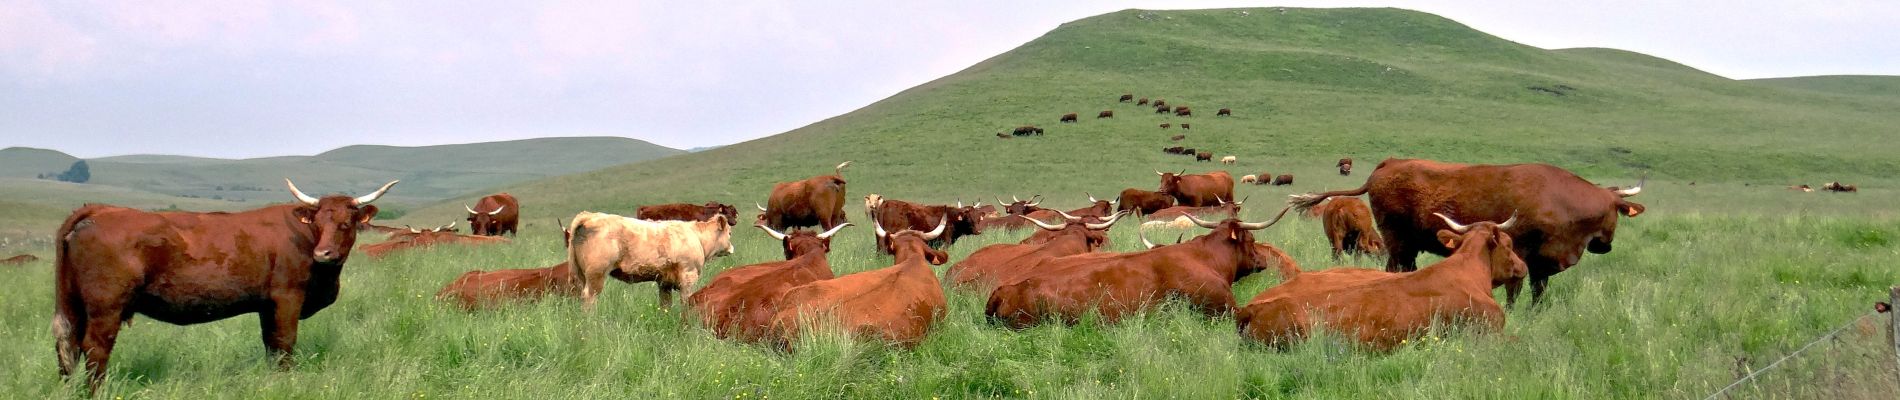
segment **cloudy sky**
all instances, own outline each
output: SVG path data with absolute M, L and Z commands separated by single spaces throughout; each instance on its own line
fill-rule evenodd
M 708 2 L 671 1 L 527 2 L 495 1 L 106 1 L 0 0 L 0 146 L 50 147 L 84 157 L 147 153 L 226 157 L 311 154 L 350 144 L 428 145 L 556 136 L 622 135 L 680 148 L 725 144 L 775 134 L 849 111 L 1017 46 L 1067 21 L 1128 8 L 1202 8 L 1256 6 L 1396 6 L 1439 14 L 1501 37 L 1544 48 L 1613 47 L 1656 55 L 1731 78 L 1842 74 L 1900 74 L 1900 2 L 1888 0 L 1535 2 L 1517 1 L 1167 1 L 954 1 L 932 2 L 751 0 Z

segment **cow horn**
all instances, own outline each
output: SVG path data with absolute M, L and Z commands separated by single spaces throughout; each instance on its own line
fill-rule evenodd
M 1498 229 L 1503 230 L 1507 230 L 1515 227 L 1518 221 L 1516 212 L 1514 211 L 1512 215 L 1505 222 L 1498 224 Z
M 357 197 L 352 200 L 352 205 L 363 205 L 368 204 L 376 200 L 385 194 L 391 187 L 399 182 L 399 180 L 392 180 L 391 182 L 387 183 L 372 193 L 362 196 Z
M 1282 219 L 1286 213 L 1293 208 L 1290 206 L 1285 208 L 1270 221 L 1250 223 L 1244 222 L 1238 224 L 1239 228 L 1250 230 L 1257 230 L 1266 228 L 1273 225 Z
M 1471 228 L 1467 225 L 1460 224 L 1451 218 L 1441 213 L 1432 213 L 1444 220 L 1451 228 L 1454 231 L 1461 234 L 1467 232 Z
M 995 196 L 996 201 L 997 199 L 997 204 L 1012 204 L 1015 202 L 1005 202 L 1001 201 L 1000 196 Z
M 478 212 L 473 210 L 471 207 L 466 204 L 464 206 L 466 211 L 470 214 L 477 214 Z
M 1138 229 L 1138 236 L 1143 244 L 1145 249 L 1153 249 L 1161 246 L 1152 242 L 1145 237 L 1145 230 Z
M 1060 225 L 1054 225 L 1048 224 L 1037 219 L 1031 218 L 1025 215 L 1016 215 L 1016 216 L 1030 221 L 1043 229 L 1051 231 L 1058 231 L 1064 229 L 1068 226 L 1069 222 L 1065 222 Z
M 955 204 L 955 208 L 964 208 L 963 204 L 959 198 L 956 202 Z
M 1250 199 L 1250 195 L 1249 195 L 1240 200 L 1233 203 L 1235 206 L 1239 206 L 1245 204 L 1243 203 L 1249 199 Z
M 1040 202 L 1041 201 L 1036 199 L 1042 198 L 1042 195 L 1038 194 L 1032 196 L 1031 201 L 1024 205 L 1031 206 L 1039 206 Z
M 874 219 L 873 224 L 875 228 L 874 233 L 876 236 L 881 238 L 888 237 L 889 233 L 883 228 L 881 222 L 879 222 Z
M 1059 210 L 1054 210 L 1059 214 L 1067 220 L 1072 222 L 1075 221 L 1079 221 L 1082 217 L 1075 216 Z
M 981 208 L 983 205 L 981 203 L 980 199 L 975 201 L 971 207 L 974 208 Z
M 1155 173 L 1159 176 L 1165 176 L 1167 175 L 1163 173 L 1158 171 L 1155 171 Z
M 498 206 L 497 210 L 487 213 L 490 215 L 497 215 L 503 211 L 506 207 L 507 206 L 503 205 L 499 207 Z
M 828 230 L 817 235 L 817 238 L 822 239 L 828 239 L 845 227 L 853 225 L 847 222 L 834 227 Z
M 835 167 L 835 174 L 841 176 L 842 174 L 842 170 L 850 165 L 852 161 L 845 161 Z
M 761 224 L 759 225 L 754 225 L 763 230 L 770 236 L 776 240 L 782 241 L 786 240 L 787 236 L 786 234 L 777 231 L 765 225 Z
M 1085 191 L 1085 195 L 1087 195 L 1089 203 L 1093 204 L 1095 203 L 1099 201 L 1095 198 L 1090 193 Z
M 1091 224 L 1085 223 L 1085 227 L 1092 230 L 1102 230 L 1110 228 L 1114 224 L 1123 216 L 1127 215 L 1128 211 L 1122 211 L 1116 213 L 1104 222 Z
M 319 200 L 318 198 L 312 197 L 302 192 L 296 187 L 292 181 L 287 178 L 285 180 L 288 187 L 295 197 L 297 199 L 301 202 L 307 205 L 314 206 L 318 204 Z
M 766 208 L 759 204 L 755 202 L 755 207 L 756 207 L 762 212 L 764 212 L 769 211 Z
M 944 231 L 947 225 L 947 216 L 940 219 L 939 224 L 932 230 L 923 235 L 923 240 L 933 240 L 939 237 Z
M 1630 197 L 1639 194 L 1642 190 L 1647 178 L 1647 174 L 1644 174 L 1637 185 L 1629 188 L 1613 191 L 1621 197 Z
M 422 232 L 420 230 L 411 226 L 407 225 L 405 225 L 405 229 L 406 228 L 413 234 Z
M 1216 222 L 1210 222 L 1200 219 L 1191 213 L 1183 215 L 1199 226 L 1205 228 L 1211 229 L 1218 228 L 1219 224 Z

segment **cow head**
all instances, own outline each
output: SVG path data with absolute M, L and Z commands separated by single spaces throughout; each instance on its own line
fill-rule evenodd
M 708 202 L 703 205 L 699 220 L 709 219 L 715 215 L 719 215 L 724 216 L 729 226 L 734 226 L 737 222 L 737 214 L 736 207 L 716 202 Z
M 499 205 L 496 209 L 487 211 L 477 211 L 465 204 L 465 209 L 468 213 L 467 221 L 469 221 L 472 234 L 477 235 L 496 235 L 500 234 L 501 223 L 496 217 L 506 209 L 506 205 Z
M 920 252 L 927 262 L 933 265 L 940 265 L 948 261 L 948 256 L 946 252 L 928 247 L 927 241 L 936 239 L 945 231 L 948 221 L 947 217 L 940 220 L 939 224 L 932 230 L 928 232 L 923 232 L 907 229 L 894 233 L 887 232 L 878 221 L 873 221 L 875 229 L 874 234 L 881 238 L 886 238 L 883 242 L 887 253 L 897 255 L 903 255 L 898 250 L 902 248 Z
M 1173 196 L 1179 194 L 1179 185 L 1181 177 L 1185 172 L 1185 170 L 1178 173 L 1167 173 L 1156 171 L 1156 173 L 1160 178 L 1160 185 L 1156 192 L 1161 194 Z
M 1613 188 L 1608 190 L 1616 196 L 1613 207 L 1615 214 L 1606 215 L 1601 222 L 1602 228 L 1599 232 L 1590 237 L 1585 247 L 1587 251 L 1596 254 L 1604 254 L 1612 251 L 1612 245 L 1619 214 L 1625 217 L 1635 217 L 1646 211 L 1646 207 L 1641 204 L 1628 201 L 1627 198 L 1637 195 L 1641 192 L 1646 181 L 1646 175 L 1637 185 L 1629 188 Z
M 850 223 L 844 223 L 824 232 L 815 234 L 806 229 L 795 230 L 790 234 L 782 233 L 761 224 L 756 226 L 775 239 L 781 241 L 786 259 L 789 260 L 801 255 L 817 253 L 828 253 L 831 237 L 845 227 L 850 226 Z
M 707 235 L 701 240 L 707 240 L 709 248 L 716 249 L 711 256 L 722 256 L 734 254 L 735 250 L 731 242 L 732 226 L 723 215 L 713 216 L 710 220 L 693 222 L 696 229 L 703 235 Z
M 1216 222 L 1202 220 L 1192 214 L 1185 215 L 1189 220 L 1204 228 L 1213 229 L 1210 233 L 1193 239 L 1201 245 L 1233 252 L 1236 262 L 1232 281 L 1237 281 L 1251 274 L 1273 267 L 1256 256 L 1255 240 L 1251 231 L 1267 228 L 1280 221 L 1292 207 L 1286 207 L 1269 221 L 1250 223 L 1231 218 Z
M 954 208 L 947 210 L 946 215 L 951 221 L 952 228 L 961 235 L 981 235 L 981 222 L 988 214 L 980 208 L 983 206 L 979 200 L 971 206 L 967 207 L 959 200 Z
M 397 181 L 391 181 L 372 193 L 358 197 L 335 195 L 318 198 L 304 194 L 287 178 L 286 184 L 301 206 L 293 210 L 293 214 L 315 240 L 311 255 L 315 261 L 325 263 L 340 263 L 346 260 L 356 238 L 357 226 L 366 223 L 373 218 L 377 210 L 368 204 L 383 196 Z
M 1515 227 L 1518 221 L 1515 214 L 1503 223 L 1479 222 L 1468 225 L 1463 225 L 1440 213 L 1433 213 L 1446 222 L 1450 229 L 1437 231 L 1437 236 L 1440 242 L 1453 252 L 1453 256 L 1469 251 L 1474 253 L 1477 259 L 1487 263 L 1493 286 L 1499 285 L 1524 278 L 1528 274 L 1527 266 L 1514 250 L 1514 242 L 1506 231 Z
M 1067 220 L 1061 224 L 1050 224 L 1025 216 L 1016 216 L 1031 222 L 1043 230 L 1055 232 L 1066 231 L 1083 235 L 1087 251 L 1094 251 L 1105 245 L 1108 239 L 1106 232 L 1122 217 L 1129 214 L 1128 212 L 1118 212 L 1105 219 L 1092 216 L 1076 216 L 1057 210 L 1056 212 Z
M 1041 195 L 1038 194 L 1026 201 L 1013 196 L 1011 202 L 1002 202 L 999 197 L 997 200 L 998 204 L 1006 204 L 1003 209 L 1007 215 L 1026 215 L 1032 212 L 1043 209 L 1039 207 Z

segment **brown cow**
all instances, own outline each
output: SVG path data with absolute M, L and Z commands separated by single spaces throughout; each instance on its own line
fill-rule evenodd
M 680 203 L 641 206 L 636 209 L 636 218 L 655 221 L 667 220 L 682 221 L 702 221 L 709 220 L 714 216 L 723 215 L 730 226 L 736 226 L 737 216 L 736 207 L 729 205 L 711 201 L 700 205 Z
M 1231 116 L 1232 112 L 1230 108 L 1222 108 L 1217 111 L 1216 116 Z
M 763 212 L 758 218 L 768 226 L 782 231 L 792 227 L 803 227 L 820 226 L 828 230 L 847 221 L 846 215 L 842 210 L 846 193 L 846 182 L 842 175 L 842 169 L 850 165 L 850 160 L 836 165 L 833 175 L 817 176 L 800 181 L 778 183 L 774 185 L 767 202 L 768 206 L 756 206 Z
M 1192 113 L 1190 109 L 1184 106 L 1180 106 L 1175 108 L 1174 112 L 1176 116 L 1181 117 L 1192 117 Z
M 981 234 L 981 222 L 986 215 L 974 207 L 966 207 L 959 201 L 955 206 L 943 205 L 926 205 L 891 199 L 884 199 L 878 207 L 878 215 L 874 220 L 880 226 L 902 227 L 914 230 L 928 229 L 933 221 L 949 221 L 948 229 L 932 241 L 933 248 L 942 248 L 951 245 L 964 236 Z M 890 246 L 882 241 L 888 237 L 880 235 L 875 245 L 879 250 L 890 250 Z
M 1179 206 L 1203 206 L 1218 205 L 1221 199 L 1235 198 L 1233 194 L 1234 179 L 1225 171 L 1216 171 L 1211 173 L 1183 175 L 1174 173 L 1157 172 L 1160 177 L 1160 187 L 1156 191 L 1173 197 Z
M 977 285 L 987 288 L 1003 282 L 1011 282 L 1030 266 L 1046 259 L 1095 251 L 1107 243 L 1106 231 L 1126 213 L 1119 212 L 1105 220 L 1093 217 L 1073 217 L 1060 224 L 1050 224 L 1023 216 L 1012 217 L 1033 223 L 1040 228 L 1037 233 L 1017 244 L 995 244 L 981 248 L 947 270 L 943 277 L 954 285 Z
M 756 340 L 768 332 L 779 301 L 786 292 L 799 285 L 836 278 L 827 258 L 832 236 L 851 223 L 847 223 L 821 233 L 799 230 L 786 234 L 759 225 L 768 235 L 781 242 L 787 260 L 756 264 L 725 270 L 711 282 L 688 298 L 687 303 L 698 312 L 704 325 L 713 330 L 716 337 L 725 338 L 736 337 L 743 340 Z
M 1289 280 L 1301 273 L 1297 263 L 1281 249 L 1265 243 L 1254 243 L 1256 262 L 1267 267 L 1262 269 L 1272 269 L 1279 273 L 1281 282 Z M 1162 246 L 1149 241 L 1145 236 L 1145 230 L 1138 230 L 1138 235 L 1145 249 L 1154 249 Z M 1193 226 L 1194 222 L 1186 217 L 1178 218 L 1187 221 L 1188 225 L 1181 230 Z M 1179 244 L 1183 241 L 1179 236 L 1174 244 Z
M 1212 161 L 1213 157 L 1213 153 L 1204 151 L 1195 153 L 1196 160 L 1197 162 L 1202 161 Z
M 395 252 L 404 250 L 454 244 L 471 245 L 506 243 L 511 242 L 506 238 L 486 236 L 461 235 L 451 231 L 446 231 L 444 227 L 438 227 L 433 230 L 416 232 L 411 234 L 393 236 L 389 239 L 378 243 L 363 246 L 362 250 L 365 255 L 373 259 L 385 257 Z
M 1181 146 L 1174 146 L 1168 147 L 1163 149 L 1164 153 L 1173 154 L 1180 154 L 1185 148 Z
M 1027 125 L 1023 126 L 1019 126 L 1012 131 L 1012 135 L 1017 136 L 1028 136 L 1033 135 L 1038 136 L 1043 135 L 1044 131 L 1043 129 L 1032 125 Z
M 1349 176 L 1353 165 L 1353 160 L 1350 158 L 1343 158 L 1338 161 L 1336 165 L 1341 176 Z
M 1416 270 L 1416 257 L 1419 251 L 1448 256 L 1452 250 L 1440 245 L 1435 233 L 1443 224 L 1430 213 L 1442 212 L 1473 220 L 1499 220 L 1514 214 L 1523 219 L 1509 233 L 1515 240 L 1517 253 L 1528 263 L 1533 303 L 1540 301 L 1549 277 L 1576 264 L 1585 250 L 1599 254 L 1611 252 L 1618 216 L 1634 217 L 1646 210 L 1642 205 L 1624 200 L 1641 192 L 1642 182 L 1633 188 L 1614 190 L 1601 188 L 1564 169 L 1546 164 L 1472 165 L 1409 159 L 1387 159 L 1376 166 L 1364 185 L 1356 189 L 1293 196 L 1290 202 L 1304 211 L 1328 197 L 1370 194 L 1369 202 L 1388 250 L 1387 270 L 1394 273 Z M 1514 304 L 1523 280 L 1507 282 L 1507 302 Z
M 1066 324 L 1073 324 L 1090 311 L 1098 312 L 1104 322 L 1113 323 L 1125 316 L 1157 306 L 1170 297 L 1178 297 L 1188 301 L 1194 308 L 1211 317 L 1231 313 L 1235 306 L 1231 285 L 1245 276 L 1266 268 L 1256 254 L 1252 231 L 1269 227 L 1286 214 L 1285 209 L 1271 221 L 1247 223 L 1232 219 L 1212 223 L 1190 217 L 1196 224 L 1214 231 L 1183 243 L 1140 252 L 1111 254 L 1085 254 L 1044 260 L 1020 281 L 998 287 L 988 299 L 985 312 L 988 317 L 1015 329 L 1023 329 L 1052 318 Z
M 1155 114 L 1164 114 L 1171 113 L 1172 109 L 1164 105 L 1159 105 L 1155 107 Z
M 1124 94 L 1119 97 L 1118 102 L 1128 102 L 1134 99 L 1134 96 L 1131 94 Z
M 360 230 L 367 230 L 373 232 L 385 234 L 395 234 L 409 231 L 407 228 L 402 228 L 378 225 L 366 222 L 359 225 Z
M 469 215 L 467 219 L 470 223 L 472 235 L 480 236 L 499 236 L 505 233 L 511 236 L 516 235 L 519 219 L 519 202 L 507 192 L 482 197 L 473 209 L 465 204 L 465 209 Z
M 1186 139 L 1186 135 L 1175 135 L 1170 137 L 1171 142 L 1172 141 L 1178 141 Z
M 942 221 L 929 233 L 909 229 L 889 234 L 879 225 L 874 224 L 878 236 L 885 237 L 896 262 L 889 267 L 801 285 L 786 292 L 773 317 L 773 340 L 787 351 L 804 328 L 835 329 L 855 337 L 880 339 L 904 348 L 916 347 L 944 315 L 947 304 L 941 284 L 931 266 L 947 262 L 948 254 L 928 247 L 927 243 L 942 233 L 947 221 Z
M 1004 205 L 1005 216 L 1014 215 L 1028 215 L 1040 212 L 1047 213 L 1048 209 L 1039 207 L 1041 195 L 1035 195 L 1028 201 L 1012 196 L 1012 202 L 1004 202 L 998 197 L 997 202 Z M 990 231 L 994 229 L 1009 231 L 1027 228 L 1031 225 L 1022 219 L 1014 218 L 984 218 L 978 225 L 978 231 Z
M 1186 130 L 1191 130 L 1191 124 L 1187 123 L 1182 123 L 1181 125 L 1181 129 Z
M 1162 129 L 1166 129 L 1171 127 L 1173 125 L 1170 123 L 1162 123 L 1157 126 Z
M 1166 101 L 1162 99 L 1156 99 L 1150 104 L 1157 108 L 1163 108 L 1167 107 Z
M 1113 118 L 1114 115 L 1112 110 L 1106 110 L 1099 112 L 1096 118 L 1100 119 L 1105 118 Z
M 1122 190 L 1118 198 L 1117 211 L 1128 211 L 1144 215 L 1151 214 L 1166 208 L 1174 206 L 1174 198 L 1162 193 L 1132 188 Z
M 1512 220 L 1500 225 L 1482 221 L 1469 226 L 1461 225 L 1438 213 L 1452 229 L 1436 233 L 1442 245 L 1456 250 L 1444 260 L 1417 272 L 1393 273 L 1354 268 L 1342 268 L 1304 273 L 1258 295 L 1235 316 L 1241 335 L 1280 348 L 1313 335 L 1309 330 L 1315 323 L 1340 332 L 1364 346 L 1377 351 L 1389 351 L 1435 327 L 1469 325 L 1487 332 L 1500 332 L 1505 322 L 1505 314 L 1491 295 L 1493 282 L 1522 279 L 1527 273 L 1526 263 L 1512 250 L 1513 239 L 1504 232 L 1512 228 Z
M 1062 115 L 1058 122 L 1069 123 L 1077 122 L 1078 117 L 1077 113 L 1068 113 Z
M 492 271 L 471 270 L 454 279 L 434 296 L 436 300 L 449 301 L 466 311 L 498 307 L 510 300 L 535 300 L 551 294 L 577 298 L 580 293 L 580 285 L 568 264 L 564 261 L 551 267 L 526 269 L 504 269 Z
M 1845 193 L 1858 191 L 1856 186 L 1852 185 L 1845 185 L 1835 181 L 1824 185 L 1823 188 L 1827 191 Z
M 186 325 L 216 321 L 243 314 L 258 314 L 265 348 L 280 369 L 290 367 L 299 322 L 334 303 L 339 293 L 338 279 L 361 224 L 373 219 L 377 209 L 368 204 L 385 195 L 396 180 L 361 198 L 335 195 L 318 198 L 303 194 L 287 178 L 286 183 L 298 204 L 269 206 L 237 213 L 151 212 L 99 204 L 87 204 L 70 215 L 56 232 L 54 314 L 51 324 L 61 377 L 70 376 L 83 358 L 93 391 L 103 378 L 119 329 L 137 313 L 171 324 Z
M 1090 205 L 1070 211 L 1066 214 L 1077 216 L 1091 216 L 1101 218 L 1105 218 L 1115 212 L 1117 206 L 1120 200 L 1100 200 L 1095 198 L 1087 192 L 1085 192 Z M 1045 214 L 1037 219 L 1048 219 L 1046 212 Z M 1029 215 L 1033 217 L 1039 217 L 1036 215 Z
M 1144 219 L 1150 221 L 1164 221 L 1171 220 L 1188 215 L 1204 216 L 1219 215 L 1223 218 L 1236 218 L 1244 200 L 1229 203 L 1221 199 L 1219 204 L 1211 206 L 1178 206 L 1168 207 L 1146 215 Z
M 1135 104 L 1139 106 L 1144 105 L 1148 105 L 1149 103 L 1149 99 L 1144 97 L 1143 97 L 1137 100 L 1139 101 Z
M 36 261 L 39 259 L 35 256 L 30 254 L 21 254 L 5 259 L 0 259 L 0 265 L 5 265 L 16 266 L 23 265 L 27 263 Z
M 1342 197 L 1333 197 L 1308 211 L 1321 218 L 1325 233 L 1332 247 L 1332 260 L 1337 263 L 1341 258 L 1342 253 L 1351 253 L 1356 257 L 1360 255 L 1377 256 L 1384 253 L 1384 244 L 1373 227 L 1371 210 L 1364 202 L 1355 197 Z
M 1791 190 L 1805 192 L 1812 192 L 1813 190 L 1810 185 L 1804 184 L 1796 185 L 1787 187 Z
M 1294 175 L 1290 174 L 1282 174 L 1277 176 L 1272 180 L 1271 184 L 1277 186 L 1281 186 L 1290 185 L 1294 183 Z

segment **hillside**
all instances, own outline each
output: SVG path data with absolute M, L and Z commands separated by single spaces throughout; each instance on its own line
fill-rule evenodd
M 1293 172 L 1305 178 L 1292 188 L 1248 189 L 1271 203 L 1290 192 L 1359 185 L 1364 176 L 1341 178 L 1327 171 L 1338 157 L 1354 157 L 1368 170 L 1385 157 L 1415 157 L 1467 162 L 1549 162 L 1603 182 L 1627 181 L 1647 172 L 1655 182 L 1771 185 L 1838 180 L 1878 187 L 1895 181 L 1881 172 L 1899 169 L 1892 126 L 1900 126 L 1900 113 L 1892 102 L 1731 80 L 1648 55 L 1609 49 L 1546 50 L 1511 42 L 1431 14 L 1393 9 L 1224 9 L 1181 11 L 1126 10 L 1067 23 L 1023 46 L 858 110 L 778 135 L 667 159 L 531 182 L 506 189 L 523 198 L 530 218 L 563 216 L 582 209 L 629 212 L 635 204 L 713 199 L 744 205 L 763 200 L 773 183 L 826 173 L 839 161 L 856 161 L 845 173 L 853 199 L 867 193 L 934 201 L 1038 193 L 1080 198 L 1083 190 L 1106 196 L 1126 187 L 1151 187 L 1153 170 Z M 1114 101 L 1123 92 L 1193 107 L 1197 117 L 1181 118 Z M 1240 157 L 1238 166 L 1200 164 L 1158 150 L 1178 144 Z M 1047 136 L 998 140 L 993 134 L 1027 123 L 1048 128 Z M 432 206 L 419 216 L 447 219 L 460 212 L 459 199 Z M 1079 124 L 1059 124 L 1056 117 L 1069 111 L 1083 115 Z M 1193 123 L 1192 131 L 1156 128 L 1160 123 Z M 1116 111 L 1114 119 L 1089 118 L 1102 109 Z M 1217 108 L 1233 108 L 1233 117 L 1213 117 Z M 1167 136 L 1185 133 L 1189 139 L 1170 143 Z
M 341 148 L 314 155 L 233 160 L 169 155 L 124 155 L 87 160 L 94 178 L 89 184 L 166 195 L 220 200 L 277 202 L 287 198 L 281 182 L 286 177 L 296 180 L 300 186 L 313 191 L 365 191 L 392 179 L 404 179 L 401 190 L 392 192 L 389 202 L 398 206 L 438 200 L 524 180 L 580 172 L 683 153 L 677 150 L 634 139 L 611 137 L 573 137 L 414 147 L 358 145 Z M 0 151 L 0 177 L 32 178 L 36 173 L 64 171 L 77 158 L 52 150 L 12 148 Z M 0 188 L 12 189 L 14 181 L 0 181 Z
M 1889 76 L 1841 75 L 1816 76 L 1758 79 L 1749 81 L 1751 82 L 1780 87 L 1832 93 L 1883 97 L 1893 99 L 1900 99 L 1900 77 Z

